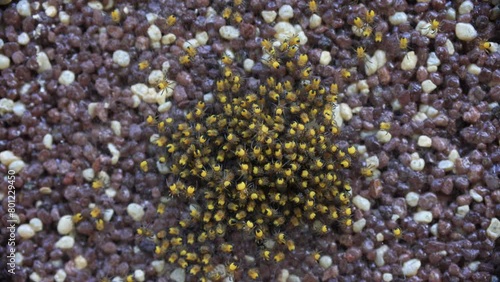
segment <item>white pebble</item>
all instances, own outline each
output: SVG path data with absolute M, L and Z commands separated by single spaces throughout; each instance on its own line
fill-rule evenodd
M 143 97 L 146 96 L 149 90 L 147 85 L 142 83 L 138 83 L 133 85 L 132 84 L 131 89 L 132 93 L 139 96 L 139 97 Z
M 135 221 L 139 221 L 143 218 L 144 214 L 144 211 L 142 206 L 138 204 L 134 203 L 132 203 L 127 206 L 127 211 L 128 215 L 132 217 Z
M 54 18 L 57 14 L 57 8 L 53 6 L 48 6 L 45 10 L 46 15 L 49 17 Z
M 172 102 L 170 101 L 168 101 L 164 103 L 160 105 L 159 104 L 158 111 L 158 112 L 163 113 L 168 112 L 172 107 Z
M 223 26 L 219 29 L 219 33 L 223 38 L 227 40 L 231 40 L 239 37 L 240 35 L 239 29 L 236 28 L 232 26 Z
M 457 150 L 456 149 L 452 149 L 454 150 L 451 150 L 448 156 L 448 159 L 453 162 L 455 162 L 459 157 L 460 159 L 460 156 Z
M 382 275 L 383 281 L 388 282 L 392 281 L 393 279 L 393 275 L 390 273 L 385 273 Z
M 104 7 L 103 6 L 101 2 L 99 1 L 92 1 L 87 4 L 87 5 L 93 9 L 99 10 L 103 10 Z
M 112 156 L 111 161 L 112 164 L 116 164 L 118 161 L 120 156 L 120 152 L 113 143 L 108 143 L 108 149 L 110 152 Z
M 70 85 L 75 79 L 75 75 L 72 71 L 68 70 L 63 70 L 65 71 L 62 71 L 58 79 L 58 82 L 63 85 Z
M 91 168 L 87 168 L 82 171 L 82 175 L 85 180 L 90 182 L 91 181 L 92 181 L 95 176 L 95 173 L 93 169 Z
M 86 268 L 88 263 L 87 264 L 87 260 L 83 256 L 79 255 L 74 259 L 76 268 L 80 270 Z
M 474 6 L 472 2 L 467 0 L 468 1 L 464 1 L 459 7 L 458 11 L 460 15 L 464 14 L 469 13 L 473 10 Z
M 61 11 L 60 13 L 59 11 L 59 19 L 62 24 L 67 25 L 70 23 L 70 18 L 69 13 L 68 15 L 65 11 Z
M 134 276 L 135 280 L 139 281 L 140 282 L 145 281 L 145 274 L 143 270 L 139 269 L 138 269 L 134 271 Z
M 402 271 L 404 276 L 407 277 L 415 276 L 417 273 L 421 265 L 421 264 L 420 260 L 416 259 L 410 259 L 403 264 Z
M 366 75 L 369 76 L 375 74 L 375 73 L 378 69 L 378 65 L 376 59 L 375 61 L 375 57 L 371 57 L 367 55 L 367 56 L 364 62 L 364 67 Z
M 111 120 L 110 126 L 113 132 L 116 136 L 121 136 L 121 123 L 118 121 L 117 120 L 113 120 L 112 122 Z
M 395 13 L 389 17 L 389 20 L 392 25 L 399 25 L 407 22 L 408 21 L 406 13 L 402 12 L 397 12 Z
M 416 207 L 418 205 L 419 195 L 418 193 L 413 192 L 409 192 L 405 197 L 405 199 L 407 203 L 408 206 L 412 207 Z
M 475 64 L 470 64 L 467 69 L 468 72 L 474 75 L 478 76 L 481 72 L 481 68 Z
M 175 34 L 171 33 L 168 34 L 163 36 L 162 35 L 161 43 L 164 45 L 169 45 L 175 42 L 176 38 Z
M 429 72 L 433 72 L 437 71 L 437 67 L 439 66 L 441 62 L 437 56 L 435 52 L 431 52 L 430 51 L 429 56 L 427 59 L 427 71 Z
M 274 27 L 275 32 L 276 30 L 275 38 L 279 40 L 281 42 L 290 38 L 295 34 L 295 30 L 293 26 L 293 25 L 288 22 L 284 21 L 280 21 L 282 22 L 278 22 Z M 301 39 L 301 44 L 303 44 L 302 40 Z
M 281 19 L 286 20 L 288 20 L 294 16 L 293 8 L 290 5 L 286 4 L 282 6 L 281 6 L 278 12 L 279 15 Z
M 412 118 L 412 120 L 417 121 L 421 121 L 419 122 L 426 120 L 428 117 L 426 113 L 422 112 L 419 112 L 415 114 Z
M 320 26 L 321 24 L 321 17 L 316 14 L 314 14 L 310 17 L 309 22 L 309 27 L 312 29 L 314 29 Z
M 425 166 L 425 162 L 424 160 L 420 158 L 421 159 L 413 160 L 410 163 L 410 168 L 415 171 L 419 171 L 423 170 Z
M 432 225 L 429 229 L 432 235 L 436 237 L 438 236 L 438 227 L 437 229 L 438 224 L 436 223 Z
M 430 93 L 438 87 L 430 80 L 426 80 L 421 83 L 422 89 L 425 93 Z
M 64 249 L 70 249 L 74 247 L 75 241 L 73 237 L 69 236 L 63 236 L 55 243 L 55 247 L 57 248 Z
M 54 276 L 54 280 L 57 282 L 64 282 L 67 276 L 66 272 L 62 269 L 59 269 Z
M 276 19 L 277 13 L 274 11 L 262 11 L 261 14 L 262 17 L 266 23 L 271 23 Z
M 198 32 L 195 37 L 199 44 L 200 45 L 205 45 L 208 41 L 209 37 L 207 32 L 205 31 L 201 32 Z
M 448 38 L 445 43 L 445 46 L 448 52 L 448 54 L 453 55 L 455 53 L 455 49 L 453 44 Z
M 148 77 L 148 83 L 151 85 L 155 86 L 159 84 L 159 83 L 165 79 L 164 74 L 161 70 L 153 70 Z
M 114 210 L 111 208 L 107 209 L 105 209 L 103 213 L 103 219 L 105 222 L 109 222 L 114 214 Z M 113 189 L 108 189 L 111 190 L 116 191 Z
M 352 200 L 353 204 L 359 209 L 365 211 L 366 211 L 370 210 L 371 204 L 368 199 L 365 198 L 359 195 L 356 195 Z
M 113 53 L 113 61 L 117 64 L 122 67 L 127 67 L 130 63 L 130 56 L 128 52 L 122 50 L 118 50 Z
M 39 73 L 41 73 L 47 70 L 51 70 L 52 68 L 52 66 L 48 57 L 45 52 L 38 52 L 36 56 L 36 60 L 39 66 L 38 70 L 36 71 Z
M 2 70 L 6 69 L 10 67 L 10 58 L 2 54 L 0 54 L 0 70 Z
M 343 120 L 348 121 L 352 118 L 353 114 L 352 115 L 352 111 L 348 104 L 344 103 L 342 103 L 338 106 L 340 107 L 339 112 L 340 110 L 340 116 L 341 116 Z
M 432 222 L 433 218 L 432 213 L 429 211 L 419 211 L 414 214 L 413 217 L 414 220 L 419 223 L 428 223 Z
M 419 136 L 417 143 L 419 145 L 417 146 L 429 148 L 432 144 L 432 139 L 427 136 L 423 135 Z
M 378 168 L 379 166 L 379 160 L 378 156 L 374 155 L 369 157 L 365 160 L 367 166 L 370 167 L 374 168 Z
M 23 160 L 15 160 L 17 161 L 13 161 L 8 167 L 9 170 L 13 170 L 17 173 L 21 171 L 26 165 Z
M 328 65 L 331 61 L 332 60 L 331 53 L 327 51 L 322 51 L 320 57 L 320 61 L 319 61 L 321 65 Z
M 456 213 L 457 217 L 463 218 L 469 213 L 470 209 L 469 205 L 463 205 L 458 207 L 457 206 L 457 211 Z
M 426 112 L 426 114 L 429 118 L 433 118 L 437 116 L 439 113 L 439 111 L 435 108 L 431 106 L 430 105 Z
M 24 17 L 32 16 L 31 15 L 31 11 L 29 2 L 25 0 L 22 0 L 18 2 L 16 6 L 16 9 L 19 14 L 20 15 Z
M 319 260 L 319 265 L 323 268 L 325 269 L 331 266 L 333 262 L 332 258 L 330 256 L 326 255 L 322 256 L 321 256 Z
M 243 67 L 246 72 L 251 72 L 251 71 L 255 64 L 254 60 L 250 59 L 246 58 L 248 59 L 245 59 L 243 63 Z
M 500 221 L 496 218 L 492 218 L 490 224 L 487 229 L 486 232 L 487 234 L 491 239 L 496 240 L 499 236 L 500 238 Z
M 384 266 L 385 264 L 384 255 L 389 249 L 390 248 L 386 245 L 383 245 L 377 249 L 376 250 L 375 264 L 379 267 Z
M 446 171 L 451 171 L 454 167 L 454 163 L 452 161 L 448 160 L 443 160 L 438 163 L 438 168 L 442 169 Z
M 289 275 L 286 281 L 287 282 L 301 282 L 301 279 L 296 275 L 292 274 L 290 275 Z
M 12 110 L 15 115 L 19 117 L 23 117 L 22 116 L 26 110 L 26 106 L 21 102 L 17 101 L 19 102 L 15 102 L 13 107 Z
M 0 152 L 0 161 L 3 165 L 7 166 L 11 164 L 13 162 L 19 160 L 19 157 L 15 156 L 12 151 L 7 150 Z
M 29 277 L 32 282 L 40 282 L 41 280 L 41 278 L 39 274 L 35 272 L 34 272 L 30 274 Z
M 474 201 L 478 202 L 482 202 L 483 201 L 483 197 L 474 190 L 472 188 L 469 193 Z
M 170 275 L 170 279 L 171 279 L 176 282 L 184 282 L 186 279 L 186 274 L 184 270 L 185 269 L 180 268 L 176 268 Z
M 377 130 L 376 136 L 377 140 L 382 143 L 386 143 L 390 141 L 392 137 L 391 133 L 390 133 L 385 130 L 379 130 L 378 132 Z
M 475 39 L 478 35 L 477 32 L 472 24 L 468 23 L 457 23 L 455 27 L 455 31 L 456 35 L 460 40 L 467 41 L 471 41 Z
M 155 260 L 151 262 L 151 264 L 154 269 L 157 273 L 162 273 L 165 267 L 165 261 L 163 260 Z
M 58 222 L 57 229 L 58 233 L 62 235 L 66 235 L 70 233 L 74 228 L 74 224 L 71 215 L 65 215 L 61 217 Z
M 363 230 L 366 225 L 366 219 L 362 218 L 353 223 L 352 226 L 353 232 L 358 233 L 359 233 Z
M 154 25 L 149 26 L 147 33 L 152 42 L 156 42 L 160 41 L 162 36 L 161 31 L 157 26 L 153 24 Z
M 29 222 L 29 224 L 33 229 L 36 232 L 42 231 L 43 229 L 43 222 L 38 218 L 32 218 Z
M 18 39 L 17 40 L 20 45 L 26 45 L 28 44 L 30 40 L 29 36 L 26 32 L 22 32 L 22 33 L 18 35 Z
M 409 71 L 407 70 L 412 70 L 416 67 L 417 61 L 417 57 L 414 51 L 410 51 L 405 55 L 401 64 L 401 69 L 404 70 Z
M 23 224 L 18 227 L 17 232 L 23 239 L 28 239 L 32 238 L 35 234 L 35 229 L 34 231 L 33 227 L 28 224 Z

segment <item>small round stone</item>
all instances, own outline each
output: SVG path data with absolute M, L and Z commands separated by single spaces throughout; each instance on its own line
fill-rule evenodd
M 385 264 L 384 255 L 389 249 L 390 248 L 386 245 L 383 245 L 377 249 L 376 250 L 375 264 L 379 267 L 384 266 Z
M 53 6 L 48 6 L 45 10 L 45 12 L 47 16 L 52 18 L 56 16 L 57 14 L 57 8 Z
M 352 200 L 353 204 L 359 209 L 365 211 L 366 211 L 370 210 L 371 204 L 368 199 L 365 198 L 359 195 L 356 195 Z
M 205 31 L 201 32 L 198 32 L 195 37 L 199 44 L 200 45 L 205 45 L 208 41 L 209 37 L 207 32 Z
M 366 225 L 366 219 L 362 218 L 354 222 L 352 226 L 353 226 L 353 232 L 357 233 L 361 232 Z
M 316 14 L 314 14 L 310 17 L 309 22 L 309 27 L 312 29 L 314 29 L 320 26 L 321 24 L 321 17 Z
M 0 70 L 2 70 L 6 69 L 10 67 L 10 58 L 2 54 L 0 54 Z
M 392 137 L 391 133 L 390 133 L 385 130 L 379 130 L 378 132 L 377 130 L 376 136 L 377 140 L 381 143 L 386 143 L 390 141 Z
M 135 221 L 139 221 L 143 218 L 144 214 L 144 212 L 143 207 L 138 204 L 134 203 L 132 203 L 127 206 L 127 212 Z
M 319 264 L 322 268 L 326 269 L 330 267 L 332 265 L 333 261 L 331 257 L 326 255 L 322 256 L 321 256 L 319 260 Z
M 162 37 L 161 31 L 156 25 L 152 25 L 148 28 L 147 33 L 149 37 L 152 42 L 158 42 L 160 41 Z
M 145 281 L 145 274 L 143 270 L 139 269 L 138 269 L 134 271 L 134 276 L 135 280 L 139 281 L 140 282 Z
M 473 200 L 477 202 L 481 202 L 483 201 L 483 197 L 474 190 L 470 190 L 470 192 L 469 193 Z
M 128 52 L 122 50 L 118 50 L 113 53 L 113 61 L 117 64 L 122 67 L 127 67 L 130 63 L 130 56 Z
M 278 14 L 274 11 L 262 11 L 261 14 L 262 17 L 266 23 L 271 23 L 276 19 L 277 15 Z
M 410 163 L 410 168 L 415 171 L 420 171 L 424 169 L 425 165 L 425 161 L 423 159 L 419 158 L 420 159 L 412 160 Z
M 60 218 L 58 223 L 57 228 L 58 233 L 62 235 L 66 235 L 70 233 L 74 228 L 74 224 L 72 220 L 72 216 L 70 215 L 65 215 Z
M 332 60 L 331 53 L 327 51 L 322 51 L 320 57 L 320 61 L 319 61 L 321 65 L 328 65 L 331 61 Z
M 65 281 L 65 280 L 67 276 L 66 272 L 62 269 L 59 269 L 54 276 L 54 280 L 57 282 L 61 282 Z
M 404 70 L 409 71 L 407 70 L 412 70 L 416 67 L 417 61 L 417 57 L 414 51 L 410 51 L 405 55 L 401 64 L 401 69 Z
M 154 269 L 157 273 L 162 273 L 165 267 L 165 261 L 163 260 L 155 260 L 151 262 L 151 264 Z
M 422 89 L 425 93 L 430 93 L 438 87 L 430 80 L 426 80 L 421 83 Z
M 148 77 L 148 81 L 150 85 L 154 85 L 155 86 L 159 84 L 159 83 L 165 79 L 164 74 L 161 70 L 153 70 Z
M 382 276 L 383 281 L 388 282 L 393 280 L 393 275 L 390 273 L 384 273 Z
M 41 73 L 45 71 L 53 69 L 52 68 L 52 66 L 48 57 L 46 53 L 44 52 L 38 52 L 36 56 L 36 60 L 39 66 L 39 67 L 37 70 L 38 73 Z
M 414 214 L 413 217 L 414 220 L 419 223 L 428 223 L 432 222 L 433 218 L 433 216 L 431 212 L 429 211 L 419 211 Z
M 23 239 L 28 239 L 32 238 L 35 234 L 35 229 L 34 231 L 33 227 L 28 224 L 22 224 L 18 227 L 17 232 Z
M 18 39 L 17 39 L 19 44 L 22 45 L 26 45 L 28 44 L 30 40 L 29 36 L 26 32 L 22 32 L 22 33 L 18 35 Z
M 473 10 L 474 6 L 472 2 L 467 0 L 468 1 L 464 1 L 459 7 L 458 11 L 460 15 L 466 14 L 471 12 Z
M 12 109 L 13 113 L 17 116 L 22 117 L 22 116 L 26 110 L 26 106 L 21 102 L 17 101 L 19 102 L 15 102 L 13 107 Z
M 243 63 L 243 67 L 246 72 L 251 72 L 251 71 L 255 64 L 255 61 L 251 59 L 245 59 Z
M 63 70 L 65 71 L 62 71 L 58 79 L 58 82 L 63 85 L 70 85 L 75 79 L 75 75 L 72 71 L 68 70 Z
M 9 164 L 8 168 L 9 170 L 13 170 L 17 173 L 21 171 L 26 165 L 23 160 L 16 160 Z
M 478 34 L 473 25 L 469 23 L 457 23 L 455 27 L 455 33 L 457 37 L 461 40 L 466 41 L 471 41 L 475 39 L 478 35 Z
M 69 236 L 63 236 L 56 242 L 55 246 L 56 248 L 65 249 L 70 249 L 74 247 L 75 241 L 73 237 Z
M 293 8 L 290 5 L 286 4 L 282 6 L 281 6 L 278 12 L 279 15 L 281 19 L 286 20 L 288 20 L 294 16 Z
M 408 21 L 408 17 L 407 17 L 406 13 L 402 12 L 397 12 L 395 13 L 389 17 L 389 20 L 392 25 L 398 25 L 406 23 Z
M 108 143 L 108 149 L 110 152 L 112 156 L 111 161 L 112 164 L 116 164 L 118 161 L 120 157 L 120 152 L 113 143 Z
M 79 255 L 74 259 L 76 268 L 80 270 L 86 268 L 88 263 L 87 264 L 87 260 L 83 256 Z
M 403 264 L 402 270 L 403 274 L 407 277 L 415 276 L 417 273 L 421 265 L 421 264 L 420 260 L 416 259 L 410 259 Z
M 406 196 L 405 199 L 408 205 L 412 207 L 416 207 L 418 205 L 418 201 L 420 196 L 418 193 L 413 192 L 409 192 Z
M 465 205 L 457 207 L 457 210 L 456 215 L 459 217 L 463 218 L 469 213 L 470 209 L 469 205 Z
M 16 9 L 20 16 L 27 17 L 31 16 L 31 11 L 29 2 L 25 0 L 22 0 L 18 2 L 16 6 Z
M 223 26 L 219 29 L 219 33 L 224 39 L 229 40 L 235 39 L 239 37 L 240 35 L 239 29 L 236 28 L 232 26 Z
M 488 227 L 486 231 L 487 235 L 492 239 L 495 240 L 500 237 L 500 221 L 496 218 L 492 218 Z
M 343 120 L 347 121 L 351 120 L 353 116 L 352 111 L 348 104 L 344 103 L 342 103 L 339 105 L 340 109 L 340 114 Z
M 301 282 L 301 279 L 296 275 L 292 274 L 290 275 L 289 275 L 286 281 L 287 282 Z
M 454 163 L 452 161 L 448 160 L 443 160 L 438 163 L 438 168 L 442 169 L 446 171 L 451 171 L 454 167 Z
M 284 21 L 280 21 L 282 22 L 278 22 L 274 27 L 275 32 L 276 30 L 275 38 L 282 42 L 292 37 L 296 32 L 293 26 L 293 25 L 288 22 Z M 304 43 L 302 39 L 300 39 L 300 43 L 302 46 L 305 42 Z
M 427 136 L 423 135 L 419 136 L 419 137 L 417 142 L 418 146 L 427 148 L 431 147 L 432 143 L 432 139 Z
M 186 274 L 184 270 L 185 269 L 180 268 L 176 268 L 170 275 L 170 279 L 171 279 L 176 282 L 184 282 L 186 279 Z
M 36 232 L 42 231 L 43 229 L 43 222 L 38 218 L 32 218 L 29 222 L 29 224 L 33 229 Z

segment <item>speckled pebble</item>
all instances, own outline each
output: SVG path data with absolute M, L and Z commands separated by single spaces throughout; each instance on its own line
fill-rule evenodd
M 431 212 L 429 211 L 420 211 L 415 213 L 414 212 L 413 218 L 416 222 L 421 223 L 428 223 L 432 222 L 433 218 L 433 216 Z
M 321 256 L 319 260 L 319 265 L 324 269 L 326 269 L 332 265 L 333 261 L 331 257 L 327 255 L 323 255 L 325 256 Z
M 232 26 L 222 26 L 219 30 L 220 36 L 227 40 L 230 40 L 238 38 L 240 35 L 240 33 L 238 29 Z
M 432 143 L 432 139 L 427 136 L 423 135 L 419 136 L 419 137 L 417 142 L 418 146 L 427 148 L 431 147 Z
M 118 50 L 113 53 L 113 61 L 117 64 L 122 67 L 127 67 L 130 63 L 130 56 L 128 52 L 122 50 Z
M 66 235 L 70 233 L 74 228 L 74 224 L 72 220 L 72 216 L 70 215 L 65 215 L 60 218 L 58 223 L 57 228 L 58 233 L 62 235 Z
M 74 247 L 75 241 L 73 237 L 69 236 L 63 236 L 56 242 L 55 246 L 56 248 L 65 249 L 70 249 Z
M 478 34 L 476 30 L 472 24 L 468 23 L 457 23 L 455 27 L 455 33 L 457 37 L 461 40 L 466 41 L 471 41 L 475 39 L 478 35 Z
M 127 212 L 135 221 L 139 221 L 143 218 L 144 214 L 144 210 L 142 206 L 138 204 L 134 203 L 132 203 L 127 206 Z
M 425 165 L 425 160 L 421 158 L 417 159 L 411 160 L 410 164 L 410 168 L 415 171 L 422 171 L 424 169 Z
M 408 277 L 415 276 L 417 273 L 421 265 L 421 264 L 420 260 L 416 259 L 411 259 L 403 263 L 402 271 L 405 276 Z
M 17 229 L 17 233 L 24 239 L 28 239 L 32 238 L 35 234 L 35 229 L 34 231 L 33 227 L 28 224 L 21 224 Z

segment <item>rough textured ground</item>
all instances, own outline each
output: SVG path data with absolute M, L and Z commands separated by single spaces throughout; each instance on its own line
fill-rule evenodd
M 499 1 L 347 1 L 256 1 L 152 1 L 148 3 L 50 0 L 42 2 L 21 1 L 0 6 L 0 180 L 1 218 L 0 243 L 1 281 L 196 281 L 201 277 L 214 280 L 273 281 L 498 281 L 500 258 L 500 186 L 500 105 Z M 284 61 L 275 72 L 260 57 L 267 52 L 260 44 L 264 38 L 276 43 L 276 48 L 297 35 L 300 41 L 299 54 L 306 54 L 313 73 L 329 91 L 332 83 L 338 84 L 338 103 L 334 110 L 341 133 L 334 141 L 345 148 L 354 145 L 357 149 L 351 168 L 342 174 L 352 187 L 352 215 L 329 222 L 327 235 L 314 230 L 314 224 L 304 224 L 292 229 L 290 221 L 266 234 L 267 244 L 275 243 L 268 262 L 262 252 L 269 246 L 255 241 L 255 232 L 231 230 L 210 240 L 209 249 L 193 250 L 203 245 L 197 237 L 206 230 L 193 222 L 172 238 L 182 238 L 183 243 L 156 253 L 162 242 L 160 232 L 179 225 L 180 220 L 189 218 L 188 199 L 171 197 L 169 187 L 176 177 L 160 173 L 156 164 L 164 152 L 153 144 L 157 126 L 148 125 L 148 116 L 156 117 L 154 125 L 172 116 L 174 120 L 169 132 L 202 100 L 213 113 L 224 110 L 216 96 L 217 83 L 225 74 L 219 58 L 233 56 L 233 72 L 242 78 L 242 88 L 256 91 L 271 76 L 281 77 L 285 71 Z M 15 190 L 16 254 L 15 276 L 8 273 L 7 259 L 9 232 L 9 190 Z M 277 242 L 280 232 L 297 247 L 292 252 Z M 233 251 L 227 254 L 220 249 L 223 243 L 233 244 Z M 190 262 L 186 253 L 197 251 L 198 258 Z M 189 233 L 195 233 L 197 244 L 189 244 Z M 208 264 L 201 259 L 206 252 L 212 255 Z M 239 267 L 230 272 L 231 262 Z M 284 258 L 274 257 L 282 250 Z M 182 65 L 179 58 L 191 61 Z M 308 87 L 298 83 L 294 87 Z

